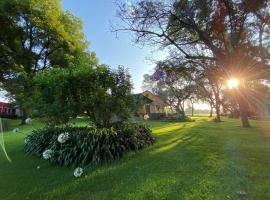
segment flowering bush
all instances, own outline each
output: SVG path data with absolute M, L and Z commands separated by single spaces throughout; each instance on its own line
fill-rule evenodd
M 65 143 L 69 138 L 69 133 L 67 132 L 63 133 L 61 133 L 58 137 L 58 139 L 57 139 L 59 143 Z
M 15 128 L 11 131 L 14 133 L 15 133 L 19 132 L 19 128 Z
M 150 118 L 148 114 L 145 114 L 144 116 L 144 120 L 148 120 Z
M 26 137 L 25 149 L 26 153 L 36 155 L 42 158 L 47 159 L 51 162 L 61 165 L 84 166 L 91 164 L 107 163 L 121 158 L 125 152 L 142 149 L 154 143 L 154 139 L 151 134 L 151 130 L 144 126 L 139 124 L 132 124 L 126 123 L 124 124 L 118 124 L 109 129 L 99 129 L 92 127 L 49 127 L 35 131 L 30 135 Z
M 74 171 L 74 175 L 76 178 L 81 177 L 83 173 L 83 169 L 79 167 L 77 167 Z
M 32 121 L 32 119 L 31 118 L 27 118 L 25 121 L 26 124 L 30 124 Z
M 24 144 L 27 144 L 29 141 L 30 140 L 26 137 L 24 140 Z
M 51 158 L 53 154 L 53 150 L 49 149 L 46 150 L 42 153 L 44 154 L 42 154 L 44 159 L 47 160 Z

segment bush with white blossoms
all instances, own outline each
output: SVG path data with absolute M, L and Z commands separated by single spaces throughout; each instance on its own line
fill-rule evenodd
M 76 178 L 81 177 L 83 173 L 83 169 L 79 167 L 77 167 L 74 171 L 74 175 Z
M 19 132 L 19 128 L 15 128 L 11 131 L 14 133 L 15 133 Z
M 45 160 L 47 160 L 51 158 L 53 153 L 53 150 L 49 149 L 48 149 L 44 151 L 42 155 Z
M 47 159 L 52 163 L 62 166 L 77 166 L 84 167 L 92 164 L 96 165 L 97 164 L 109 163 L 114 160 L 118 160 L 122 158 L 126 152 L 140 150 L 153 144 L 155 140 L 151 134 L 151 130 L 144 125 L 140 124 L 127 122 L 128 123 L 115 123 L 113 127 L 109 128 L 83 127 L 57 127 L 49 126 L 42 129 L 34 130 L 33 133 L 26 137 L 24 148 L 26 153 L 37 156 L 43 159 Z M 80 176 L 82 170 L 78 168 L 75 172 L 75 176 Z M 109 145 L 104 146 L 105 144 Z
M 26 137 L 24 140 L 24 144 L 27 144 L 29 142 L 29 138 Z
M 113 94 L 112 93 L 112 91 L 109 87 L 109 89 L 107 89 L 106 93 L 109 95 Z
M 67 132 L 63 133 L 61 133 L 58 137 L 58 142 L 61 143 L 65 143 L 69 138 L 69 133 Z
M 145 114 L 144 116 L 144 120 L 148 120 L 150 118 L 148 114 Z
M 30 124 L 32 121 L 32 119 L 31 118 L 27 118 L 25 121 L 26 124 Z

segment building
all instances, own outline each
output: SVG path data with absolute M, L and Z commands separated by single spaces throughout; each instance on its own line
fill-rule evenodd
M 152 119 L 158 119 L 162 118 L 166 116 L 166 114 L 165 110 L 166 104 L 160 96 L 156 95 L 155 95 L 149 91 L 144 91 L 144 92 L 137 95 L 142 100 L 143 104 L 140 109 L 139 112 L 139 116 L 142 117 L 144 116 L 142 115 L 148 114 L 151 120 Z
M 20 110 L 13 105 L 9 103 L 1 102 L 0 103 L 0 117 L 14 118 L 20 116 Z

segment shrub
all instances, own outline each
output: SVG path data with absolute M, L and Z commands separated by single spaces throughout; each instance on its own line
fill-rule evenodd
M 175 122 L 194 122 L 195 120 L 190 118 L 189 116 L 177 114 L 172 114 L 174 115 L 170 115 L 164 119 L 166 120 L 164 121 Z
M 126 123 L 124 124 L 118 124 L 109 129 L 99 129 L 88 127 L 49 127 L 35 131 L 30 135 L 25 138 L 25 149 L 26 153 L 42 157 L 45 150 L 50 150 L 50 158 L 46 154 L 46 159 L 50 160 L 50 162 L 61 165 L 84 166 L 91 164 L 107 163 L 113 160 L 116 160 L 121 158 L 126 151 L 138 150 L 148 146 L 154 143 L 154 139 L 151 134 L 151 130 L 143 125 Z M 62 134 L 66 134 L 68 139 L 62 143 L 59 142 L 59 136 Z
M 189 116 L 183 115 L 179 115 L 179 114 L 176 116 L 177 120 L 177 121 L 182 122 L 191 122 L 195 120 L 192 120 Z
M 118 123 L 120 124 L 115 124 L 114 127 L 117 132 L 122 140 L 121 139 L 122 144 L 128 151 L 133 150 L 138 150 L 149 146 L 153 144 L 155 141 L 151 133 L 151 130 L 146 126 L 141 124 L 135 123 Z
M 37 74 L 34 79 L 34 86 L 35 94 L 32 98 L 32 107 L 35 112 L 33 113 L 38 117 L 44 117 L 48 123 L 54 125 L 66 123 L 71 119 L 79 115 L 84 114 L 88 116 L 90 121 L 94 122 L 98 127 L 111 127 L 111 124 L 117 121 L 124 121 L 128 119 L 130 115 L 136 107 L 133 95 L 131 94 L 132 86 L 130 74 L 125 68 L 120 67 L 116 70 L 113 70 L 103 65 L 94 66 L 78 66 L 73 68 L 61 69 L 54 69 L 46 70 Z

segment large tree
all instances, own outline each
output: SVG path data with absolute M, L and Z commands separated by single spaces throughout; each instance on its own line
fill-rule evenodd
M 144 76 L 144 85 L 152 89 L 152 91 L 162 97 L 169 106 L 173 109 L 179 114 L 185 116 L 185 102 L 191 98 L 196 92 L 196 87 L 195 82 L 190 73 L 182 63 L 167 61 L 165 62 L 159 62 L 155 68 L 153 74 Z
M 127 31 L 134 31 L 136 38 L 136 42 L 158 45 L 164 48 L 169 47 L 172 52 L 181 59 L 185 59 L 190 62 L 207 63 L 207 66 L 212 66 L 211 71 L 217 78 L 224 81 L 233 77 L 239 78 L 241 84 L 239 88 L 238 102 L 243 126 L 249 128 L 248 113 L 248 99 L 245 97 L 248 92 L 247 83 L 256 80 L 269 79 L 269 62 L 270 56 L 269 41 L 270 19 L 269 14 L 270 6 L 270 2 L 265 0 L 256 1 L 244 0 L 172 0 L 165 1 L 156 0 L 139 0 L 132 3 L 119 5 L 119 16 L 125 24 L 116 30 Z
M 27 101 L 23 96 L 31 96 L 31 80 L 36 72 L 52 67 L 66 67 L 75 60 L 77 56 L 83 54 L 88 44 L 85 41 L 82 31 L 82 23 L 80 19 L 72 15 L 71 12 L 62 10 L 60 0 L 2 0 L 0 3 L 0 22 L 1 26 L 0 31 L 0 79 L 4 87 L 15 99 L 20 105 L 23 111 L 23 122 L 26 117 Z

